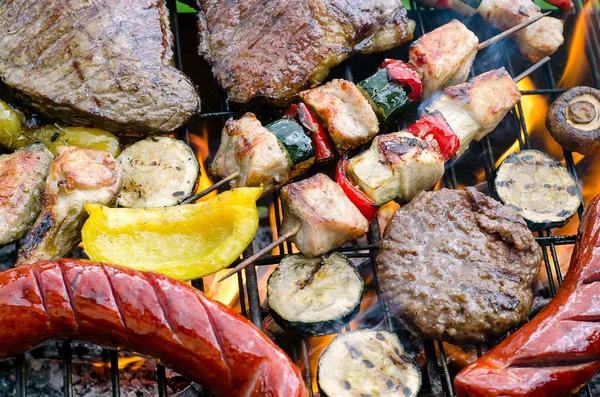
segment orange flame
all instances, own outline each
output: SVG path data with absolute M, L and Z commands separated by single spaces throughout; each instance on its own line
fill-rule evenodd
M 209 155 L 208 136 L 208 132 L 205 125 L 202 131 L 202 137 L 191 133 L 189 137 L 190 141 L 190 144 L 194 150 L 200 166 L 201 173 L 198 185 L 195 193 L 197 193 L 212 186 L 213 182 L 206 172 L 205 162 Z M 214 191 L 201 198 L 199 201 L 207 200 L 216 196 L 218 191 Z
M 597 0 L 590 0 L 579 15 L 576 24 L 572 37 L 568 54 L 568 58 L 566 66 L 562 76 L 557 87 L 568 88 L 580 85 L 585 81 L 586 74 L 582 71 L 590 71 L 590 66 L 586 54 L 586 37 L 588 29 L 588 21 L 591 10 L 592 2 Z
M 318 391 L 317 378 L 318 360 L 322 353 L 327 347 L 335 337 L 338 334 L 333 334 L 335 335 L 330 335 L 318 337 L 311 337 L 307 339 L 308 353 L 308 358 L 310 365 L 312 384 L 312 388 L 315 393 Z
M 129 357 L 118 357 L 118 370 L 122 370 L 126 368 L 131 371 L 136 371 L 141 368 L 146 361 L 144 358 L 136 356 Z M 94 367 L 101 368 L 105 366 L 105 362 L 93 362 L 91 363 Z

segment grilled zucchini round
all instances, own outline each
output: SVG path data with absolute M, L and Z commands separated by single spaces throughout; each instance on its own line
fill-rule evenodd
M 136 208 L 167 207 L 176 205 L 193 194 L 200 171 L 199 164 L 192 149 L 182 141 L 168 137 L 152 137 L 137 142 L 125 149 L 117 159 L 123 173 L 123 186 L 118 197 L 118 203 L 121 207 Z
M 319 359 L 317 378 L 321 396 L 338 397 L 382 396 L 395 397 L 416 397 L 421 387 L 421 373 L 410 356 L 406 355 L 396 335 L 385 331 L 375 330 L 359 330 L 338 335 L 325 350 Z
M 291 255 L 284 257 L 277 268 L 269 278 L 267 286 L 268 305 L 276 322 L 283 328 L 289 331 L 309 335 L 324 335 L 336 333 L 353 318 L 358 314 L 364 286 L 363 281 L 353 265 L 345 256 L 338 253 L 334 253 L 327 257 L 307 258 L 302 255 Z
M 410 101 L 406 92 L 397 82 L 389 80 L 387 69 L 381 69 L 375 74 L 360 82 L 357 86 L 361 92 L 369 101 L 374 110 L 378 115 L 382 122 L 389 124 L 397 120 L 410 109 Z
M 496 171 L 496 178 L 494 183 L 496 195 L 501 202 L 512 207 L 525 219 L 532 230 L 541 230 L 551 227 L 561 227 L 576 213 L 581 201 L 581 195 L 579 187 L 576 181 L 562 164 L 543 153 L 536 150 L 524 150 L 507 156 Z

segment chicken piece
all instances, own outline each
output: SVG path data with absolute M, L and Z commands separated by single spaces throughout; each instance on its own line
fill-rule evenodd
M 331 68 L 346 59 L 352 54 L 377 52 L 392 48 L 412 39 L 415 23 L 407 17 L 407 13 L 399 0 L 277 0 L 197 0 L 199 31 L 199 52 L 213 67 L 213 73 L 228 94 L 230 101 L 244 103 L 260 96 L 273 104 L 286 105 L 301 91 L 313 87 L 325 79 Z
M 517 43 L 519 50 L 523 57 L 532 62 L 536 62 L 546 56 L 552 55 L 564 41 L 563 34 L 563 21 L 550 17 L 545 17 L 511 36 Z M 478 12 L 482 17 L 486 21 L 496 28 L 503 31 L 511 28 L 531 18 L 541 14 L 540 8 L 530 0 L 483 0 L 478 8 Z
M 479 41 L 476 35 L 463 24 L 456 19 L 426 34 L 413 43 L 409 50 L 409 63 L 420 73 L 423 89 L 422 97 L 425 98 L 437 91 L 451 85 L 465 82 L 468 78 L 470 69 L 477 52 Z
M 428 113 L 440 112 L 460 140 L 460 147 L 454 157 L 459 157 L 467 148 L 473 139 L 478 141 L 494 130 L 510 109 L 514 107 L 520 99 L 520 93 L 518 87 L 503 67 L 482 74 L 473 78 L 465 83 L 446 88 L 443 95 L 437 99 L 424 110 Z
M 349 160 L 348 173 L 351 180 L 370 198 L 378 205 L 382 205 L 396 198 L 401 202 L 408 202 L 420 192 L 431 189 L 444 174 L 444 160 L 438 145 L 436 141 L 430 138 L 424 140 L 406 132 L 397 132 L 388 134 L 377 136 L 368 150 Z
M 342 79 L 335 79 L 322 86 L 299 93 L 301 98 L 318 116 L 329 133 L 338 151 L 342 154 L 368 141 L 379 132 L 379 126 L 377 116 L 368 101 L 354 84 Z
M 18 253 L 17 265 L 32 264 L 42 260 L 52 260 L 61 258 L 68 254 L 81 239 L 81 228 L 88 216 L 85 207 L 86 203 L 94 204 L 109 205 L 115 201 L 122 184 L 122 173 L 116 161 L 109 152 L 70 147 L 59 147 L 56 159 L 52 162 L 42 194 L 43 209 L 27 235 Z
M 42 144 L 35 144 L 17 151 L 13 154 L 0 156 L 0 246 L 13 242 L 23 237 L 42 209 L 41 194 L 53 157 L 49 150 Z
M 282 234 L 299 227 L 298 233 L 290 239 L 305 256 L 312 257 L 325 253 L 335 248 L 343 246 L 346 242 L 354 240 L 366 234 L 369 225 L 367 220 L 347 197 L 341 187 L 324 174 L 317 174 L 310 178 L 290 184 L 281 189 L 281 197 L 283 204 L 284 219 L 282 225 Z
M 263 194 L 276 190 L 290 179 L 292 164 L 286 150 L 273 133 L 263 126 L 253 113 L 247 113 L 238 120 L 229 119 L 222 131 L 221 143 L 209 170 L 215 177 L 224 178 L 236 172 L 241 174 L 229 183 L 231 187 L 256 187 L 263 186 Z

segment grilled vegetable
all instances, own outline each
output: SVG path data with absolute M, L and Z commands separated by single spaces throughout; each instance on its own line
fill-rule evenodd
M 269 278 L 267 286 L 268 304 L 274 318 L 280 326 L 289 331 L 311 335 L 324 335 L 336 333 L 353 318 L 358 314 L 364 286 L 363 281 L 353 265 L 345 256 L 338 253 L 334 253 L 327 257 L 309 259 L 301 255 L 291 255 L 284 257 L 276 269 Z
M 356 156 L 349 161 L 348 176 L 364 193 L 378 205 L 382 205 L 394 199 L 404 202 L 410 201 L 417 193 L 432 188 L 443 174 L 444 170 L 444 159 L 435 140 L 418 138 L 407 132 L 398 132 L 377 136 L 368 150 Z
M 339 184 L 346 195 L 350 200 L 359 210 L 369 223 L 375 219 L 379 207 L 373 200 L 367 196 L 360 190 L 351 183 L 347 176 L 348 161 L 345 155 L 338 163 L 335 175 L 335 181 Z
M 252 240 L 258 228 L 258 214 L 255 201 L 261 196 L 262 188 L 239 188 L 222 193 L 210 200 L 173 207 L 144 209 L 111 208 L 95 205 L 85 206 L 90 215 L 82 230 L 82 236 L 85 251 L 92 260 L 121 265 L 143 271 L 154 271 L 182 280 L 197 278 L 212 274 L 228 266 L 239 256 Z
M 419 392 L 422 380 L 421 373 L 410 356 L 406 355 L 396 335 L 385 331 L 375 330 L 359 330 L 338 335 L 322 354 L 319 360 L 317 378 L 320 391 L 322 396 L 335 397 L 354 397 L 375 396 L 398 397 L 415 397 Z
M 334 158 L 334 152 L 326 132 L 324 128 L 309 108 L 303 103 L 291 105 L 284 117 L 288 118 L 297 119 L 305 128 L 311 138 L 315 154 L 315 161 L 321 163 L 328 162 Z
M 323 124 L 340 154 L 344 153 L 368 141 L 379 132 L 379 125 L 376 113 L 368 101 L 355 84 L 342 79 L 335 79 L 322 86 L 301 92 L 300 96 L 304 103 L 310 108 Z
M 297 165 L 314 157 L 314 152 L 311 140 L 305 133 L 301 125 L 294 120 L 285 118 L 276 121 L 266 126 L 279 140 L 287 150 L 293 165 Z
M 388 72 L 389 79 L 398 83 L 407 93 L 409 100 L 412 102 L 419 100 L 422 93 L 422 85 L 420 77 L 415 68 L 401 61 L 392 59 L 386 59 L 380 67 L 384 69 Z
M 564 149 L 577 152 L 586 155 L 592 155 L 600 152 L 600 91 L 590 87 L 575 87 L 562 94 L 551 106 L 548 111 L 546 117 L 546 125 L 550 133 L 553 137 Z
M 360 82 L 358 85 L 374 107 L 381 119 L 383 123 L 391 123 L 399 119 L 410 107 L 410 100 L 405 90 L 395 81 L 389 81 L 388 73 L 386 69 L 382 69 L 370 77 Z
M 566 169 L 557 161 L 543 153 L 536 150 L 525 150 L 507 156 L 497 170 L 494 184 L 497 196 L 503 203 L 511 206 L 525 219 L 532 230 L 540 230 L 551 227 L 561 227 L 576 213 L 581 201 L 581 193 L 576 181 Z
M 175 205 L 192 195 L 195 189 L 200 170 L 198 162 L 192 149 L 182 141 L 168 137 L 152 137 L 137 142 L 125 149 L 117 160 L 123 172 L 123 186 L 118 197 L 118 204 L 123 207 L 134 208 L 167 207 Z
M 405 131 L 409 132 L 415 136 L 424 139 L 430 137 L 436 141 L 439 147 L 445 162 L 448 160 L 458 151 L 460 144 L 460 142 L 457 136 L 441 114 L 437 113 L 432 113 L 434 114 L 424 116 L 405 129 Z
M 49 125 L 41 127 L 27 128 L 22 114 L 4 102 L 0 100 L 0 145 L 12 151 L 18 150 L 35 143 L 42 143 L 56 156 L 58 146 L 76 146 L 81 148 L 85 148 L 106 151 L 115 157 L 121 152 L 121 147 L 118 138 L 106 131 L 100 129 L 85 127 L 68 127 L 56 125 Z

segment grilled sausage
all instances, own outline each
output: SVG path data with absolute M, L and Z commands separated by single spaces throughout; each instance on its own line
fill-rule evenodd
M 563 284 L 554 299 L 531 321 L 465 369 L 455 379 L 457 395 L 461 397 L 523 396 L 554 397 L 566 394 L 588 381 L 600 368 L 600 276 L 600 220 L 600 196 L 596 196 L 589 205 L 581 222 L 569 270 Z
M 222 396 L 238 396 L 307 397 L 307 392 L 299 372 L 286 355 L 255 327 L 227 307 L 205 297 L 202 293 L 183 283 L 155 273 L 145 273 L 119 267 L 80 260 L 64 259 L 22 266 L 0 273 L 0 358 L 12 356 L 26 351 L 49 339 L 86 340 L 101 345 L 118 347 L 140 353 L 162 362 L 191 379 L 204 385 L 216 394 Z

